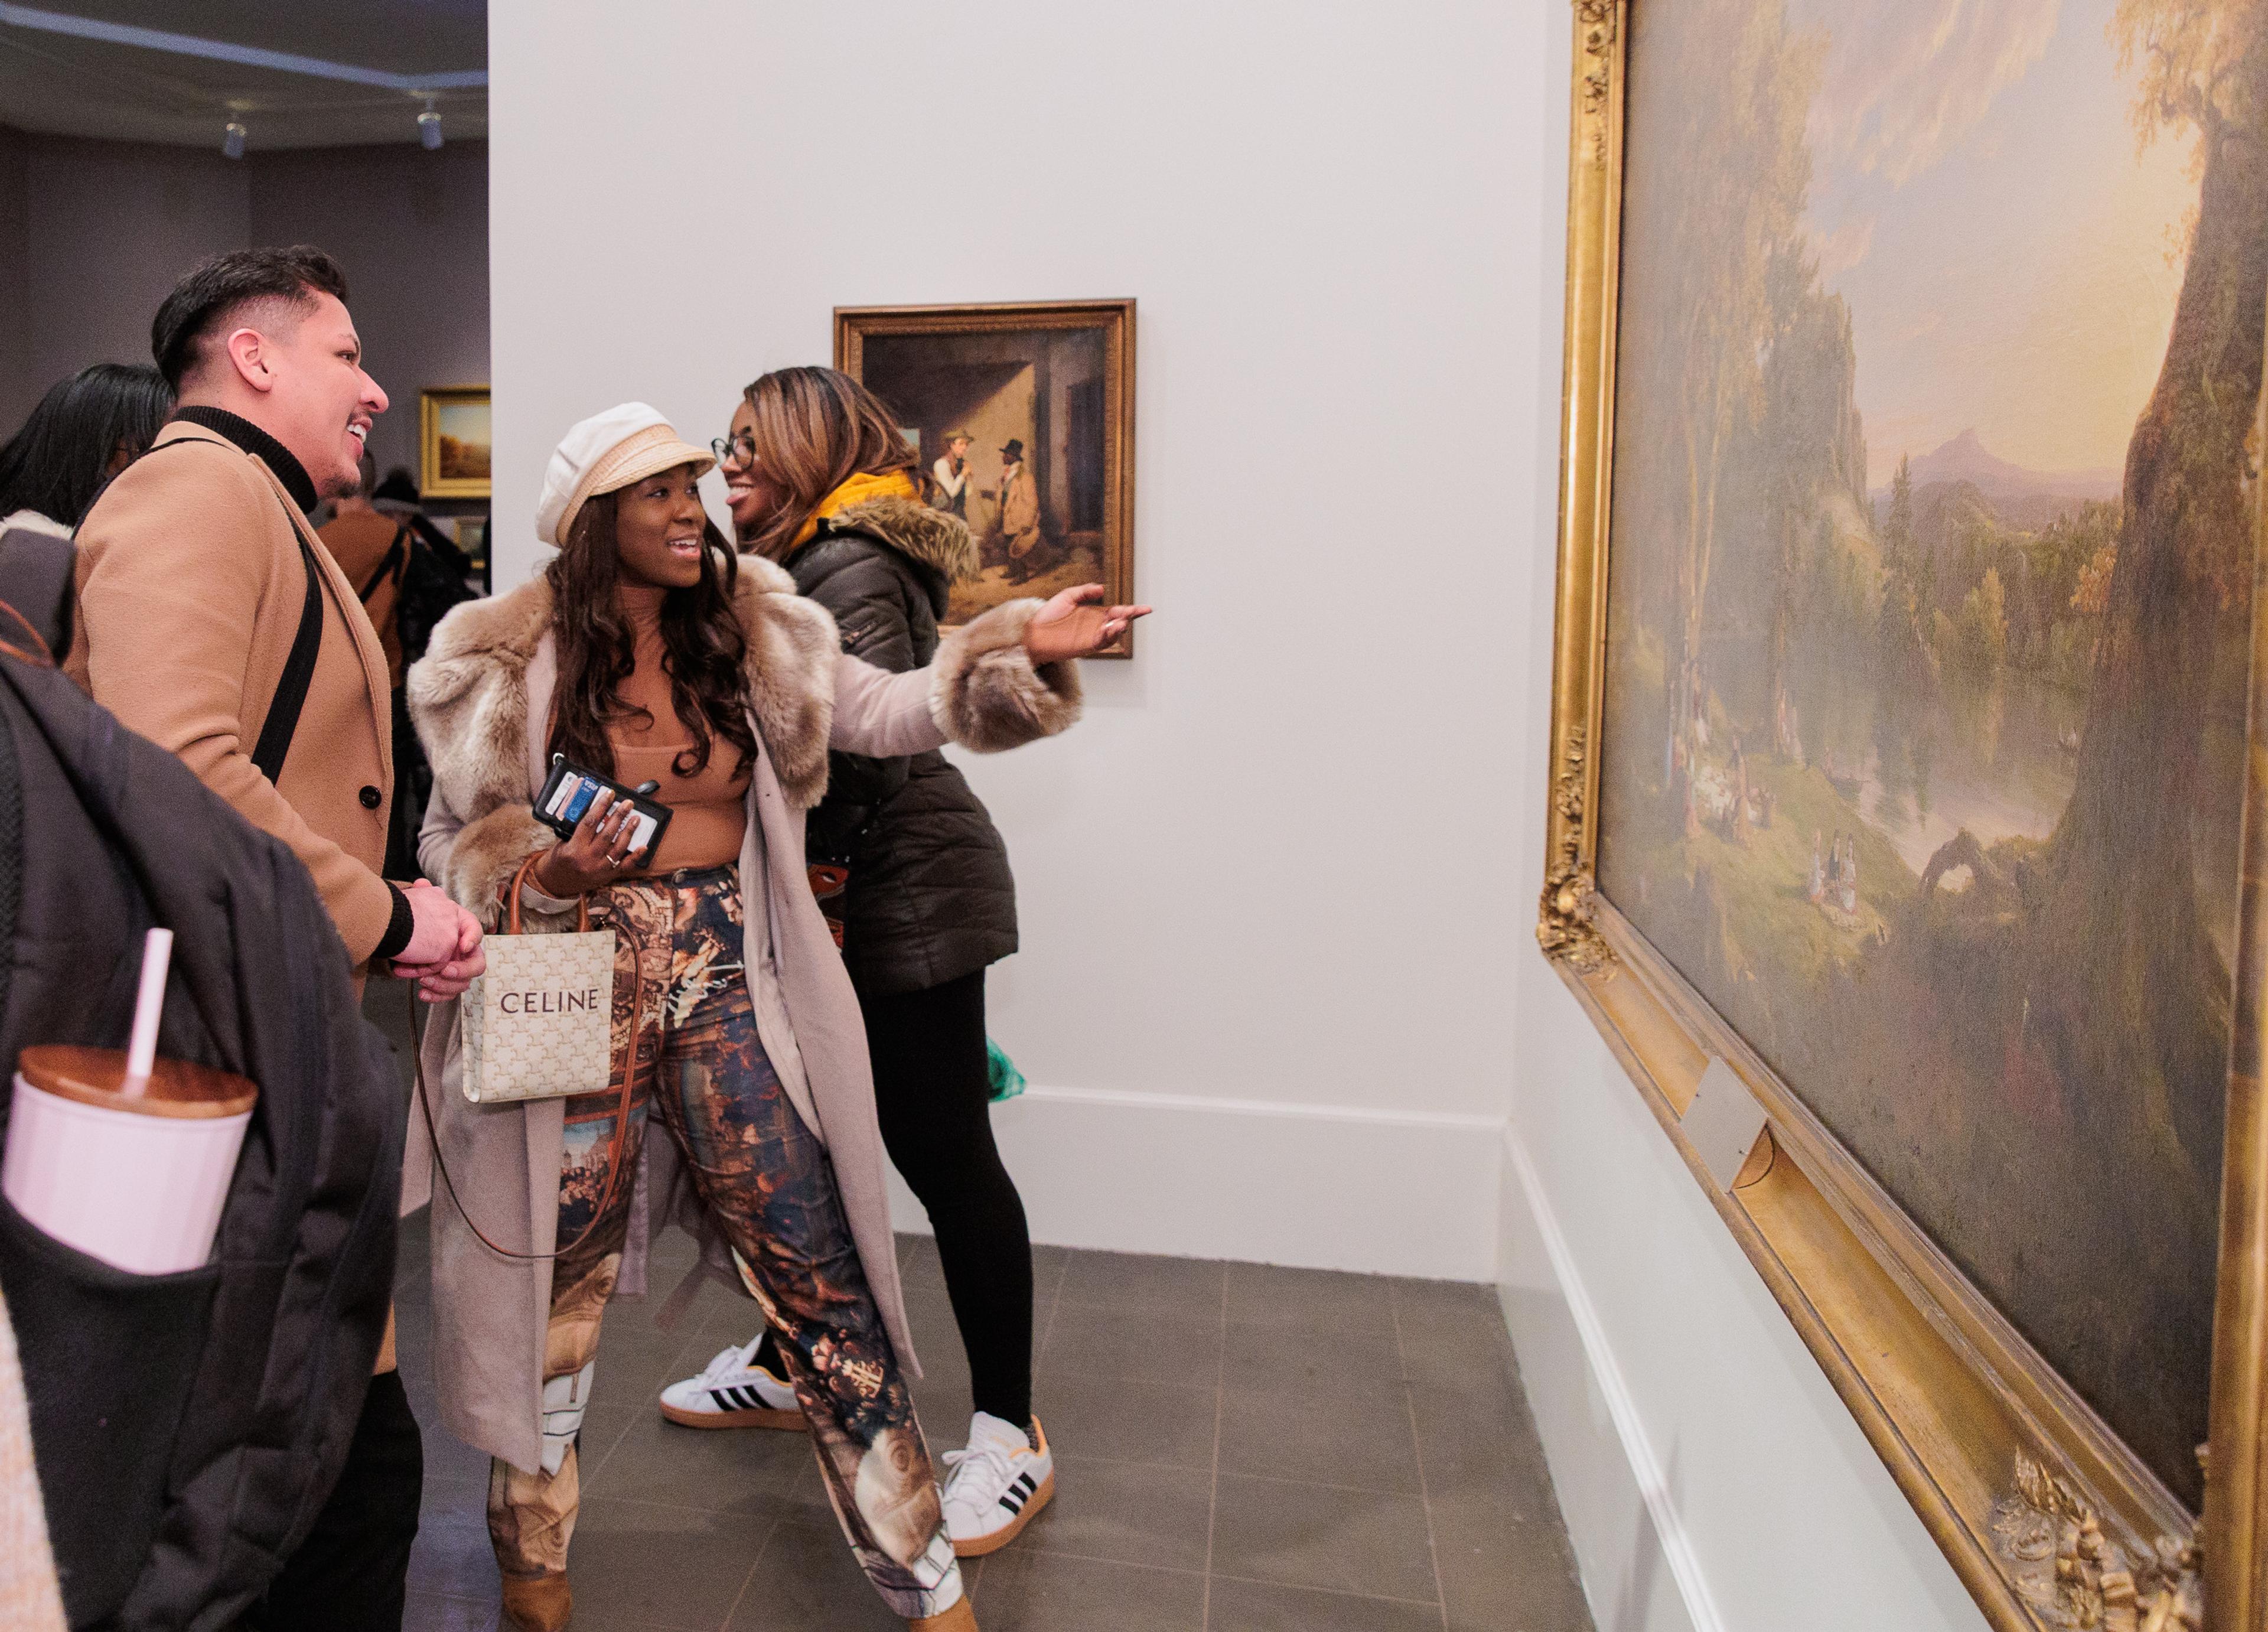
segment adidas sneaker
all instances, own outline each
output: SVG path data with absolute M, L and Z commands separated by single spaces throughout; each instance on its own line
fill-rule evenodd
M 701 1374 L 667 1386 L 659 1394 L 660 1412 L 671 1422 L 692 1428 L 714 1429 L 755 1427 L 801 1431 L 809 1427 L 790 1383 L 754 1362 L 763 1336 L 761 1333 L 745 1346 L 721 1350 Z
M 1014 1425 L 980 1411 L 972 1419 L 968 1448 L 944 1452 L 941 1459 L 948 1470 L 943 1489 L 943 1507 L 947 1527 L 958 1557 L 980 1557 L 1006 1546 L 1051 1499 L 1054 1489 L 1052 1455 L 1035 1417 L 1030 1437 Z

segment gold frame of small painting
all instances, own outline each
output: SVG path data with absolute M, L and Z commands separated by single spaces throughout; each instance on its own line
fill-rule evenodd
M 876 391 L 916 444 L 926 477 L 950 462 L 951 437 L 962 432 L 963 465 L 946 470 L 955 487 L 938 493 L 970 526 L 981 559 L 977 577 L 954 586 L 946 623 L 954 627 L 1010 598 L 1049 594 L 1079 582 L 1101 582 L 1112 604 L 1134 602 L 1133 534 L 1136 302 L 1130 299 L 835 308 L 835 367 Z M 1132 629 L 1096 656 L 1131 658 Z
M 1609 704 L 1609 671 L 1647 650 L 1609 629 L 1611 599 L 1618 574 L 1627 597 L 1670 595 L 1642 570 L 1651 532 L 1624 511 L 1616 465 L 1643 472 L 1663 418 L 1686 411 L 1671 395 L 1639 393 L 1642 364 L 1660 371 L 1660 323 L 1624 339 L 1641 288 L 1660 291 L 1666 249 L 1624 197 L 1631 18 L 1663 30 L 1696 0 L 1575 0 L 1559 538 L 1541 945 L 1990 1622 L 1999 1632 L 2093 1628 L 2122 1632 L 2268 1632 L 2268 529 L 2255 477 L 2229 522 L 2235 616 L 2250 606 L 2249 724 L 2235 726 L 2242 788 L 2242 827 L 2228 857 L 2237 921 L 2226 991 L 2228 1038 L 2218 1217 L 2209 1386 L 2197 1415 L 2207 1424 L 2198 1509 L 2174 1492 L 1813 1108 L 1822 1067 L 1800 1084 L 1784 1077 L 1700 985 L 1723 973 L 1661 949 L 1680 906 L 1632 855 L 1633 765 L 1671 778 L 1699 761 L 1658 731 L 1626 741 L 1610 729 L 1642 702 L 1676 722 L 1705 718 L 1700 691 L 1667 702 L 1625 679 L 1621 711 Z M 1920 906 L 1907 890 L 1888 948 L 1951 913 L 1924 875 Z M 2102 1315 L 2137 1305 L 2146 1281 L 2097 1267 Z M 1642 115 L 1687 92 L 1674 72 L 1641 82 Z M 2262 444 L 2268 424 L 2257 402 L 2239 402 L 2228 415 Z M 2102 1185 L 2132 1184 L 2120 1149 L 2102 1149 Z M 1771 764 L 1781 778 L 1816 771 L 1799 746 Z M 2257 288 L 2226 325 L 2268 323 Z M 1750 731 L 1749 763 L 1767 761 L 1770 726 Z M 1979 848 L 1961 862 L 1984 877 L 1999 864 Z M 1653 172 L 1653 209 L 1678 194 Z M 1773 829 L 1734 802 L 1729 822 Z M 1695 841 L 1697 796 L 1687 795 L 1684 833 Z M 2258 332 L 2248 354 L 2257 387 Z
M 454 412 L 477 408 L 484 416 L 490 406 L 490 387 L 482 384 L 425 388 L 420 394 L 420 493 L 424 499 L 490 499 L 493 482 L 487 458 L 491 444 L 471 445 L 449 434 L 446 423 Z M 465 450 L 477 445 L 481 458 L 471 459 Z

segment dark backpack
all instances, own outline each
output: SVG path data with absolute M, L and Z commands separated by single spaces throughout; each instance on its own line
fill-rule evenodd
M 73 551 L 69 542 L 20 532 L 0 536 L 0 1067 L 33 1042 L 124 1046 L 146 928 L 164 924 L 177 936 L 160 1033 L 160 1052 L 246 1075 L 261 1092 L 221 1221 L 214 1264 L 173 1275 L 117 1272 L 39 1233 L 0 1198 L 0 1277 L 21 1352 L 38 1473 L 70 1625 L 110 1632 L 211 1632 L 232 1624 L 306 1533 L 343 1464 L 380 1343 L 389 1302 L 406 1100 L 386 1043 L 357 1008 L 349 958 L 305 869 L 285 845 L 250 826 L 169 754 L 126 730 L 42 658 L 68 645 Z

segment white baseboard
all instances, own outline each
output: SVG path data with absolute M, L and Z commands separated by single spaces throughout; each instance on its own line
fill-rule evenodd
M 1493 1278 L 1505 1123 L 1500 1118 L 1037 1086 L 994 1111 L 995 1133 L 1023 1197 L 1035 1241 L 1063 1246 L 1470 1281 Z M 920 1205 L 893 1173 L 894 1217 L 901 1229 L 928 1231 Z
M 1507 1318 L 1593 1606 L 1600 1623 L 1725 1632 L 1724 1623 L 1620 1367 L 1533 1164 L 1515 1131 L 1507 1127 L 1504 1137 L 1506 1214 L 1524 1201 L 1553 1284 L 1538 1288 L 1536 1268 L 1517 1262 L 1524 1254 L 1512 1234 L 1519 1221 L 1507 1216 L 1503 1290 Z M 1648 1588 L 1649 1580 L 1666 1573 L 1678 1603 L 1666 1604 Z M 1633 1485 L 1646 1521 L 1634 1527 L 1624 1508 Z M 1601 1406 L 1611 1429 L 1611 1442 L 1596 1420 Z M 1566 1374 L 1579 1364 L 1588 1374 L 1577 1380 Z M 1569 1354 L 1567 1327 L 1580 1349 Z M 1624 1467 L 1611 1465 L 1616 1445 Z

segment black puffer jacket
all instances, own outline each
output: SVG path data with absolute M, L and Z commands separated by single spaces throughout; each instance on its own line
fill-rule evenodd
M 959 771 L 936 750 L 902 758 L 880 760 L 838 753 L 830 755 L 828 790 L 806 824 L 810 860 L 847 860 L 852 874 L 844 909 L 846 963 L 860 989 L 882 996 L 926 989 L 976 971 L 1018 950 L 1013 883 L 1002 839 Z M 838 624 L 844 651 L 887 671 L 904 672 L 926 665 L 936 651 L 950 582 L 976 570 L 975 543 L 961 519 L 909 499 L 884 497 L 846 508 L 786 562 L 800 592 L 824 605 Z

